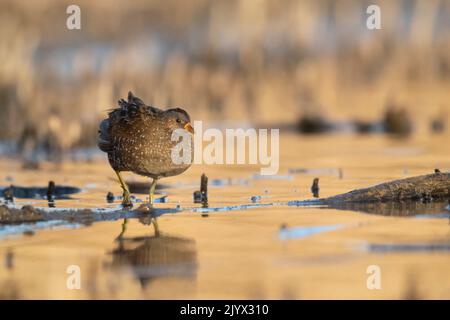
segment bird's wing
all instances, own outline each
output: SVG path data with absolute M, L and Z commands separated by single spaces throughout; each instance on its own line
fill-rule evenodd
M 109 118 L 113 119 L 113 121 L 118 120 L 126 121 L 131 120 L 142 115 L 147 115 L 155 116 L 163 112 L 162 110 L 153 106 L 149 106 L 144 103 L 141 99 L 133 95 L 131 91 L 128 94 L 128 100 L 120 99 L 118 102 L 119 107 L 112 110 L 109 114 Z
M 103 120 L 100 124 L 99 133 L 97 140 L 97 144 L 100 149 L 105 152 L 109 152 L 113 151 L 116 145 L 128 139 L 130 127 L 148 118 L 148 116 L 155 117 L 165 111 L 155 107 L 146 105 L 140 98 L 134 96 L 132 92 L 129 91 L 127 101 L 121 98 L 118 102 L 118 107 L 112 110 L 108 114 L 108 118 Z

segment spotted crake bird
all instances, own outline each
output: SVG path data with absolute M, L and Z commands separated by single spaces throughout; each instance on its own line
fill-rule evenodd
M 163 110 L 147 105 L 129 91 L 128 102 L 121 98 L 118 102 L 119 107 L 109 112 L 108 118 L 103 120 L 100 124 L 97 142 L 99 149 L 107 153 L 110 165 L 116 173 L 123 190 L 123 206 L 128 207 L 132 206 L 129 190 L 121 175 L 121 171 L 129 171 L 143 176 L 152 177 L 152 181 L 149 192 L 149 203 L 153 206 L 155 186 L 159 178 L 181 174 L 190 167 L 190 163 L 175 164 L 171 157 L 172 149 L 178 142 L 171 139 L 173 131 L 177 129 L 187 130 L 191 139 L 191 160 L 193 151 L 192 135 L 194 131 L 190 123 L 190 117 L 186 111 L 180 108 L 175 108 Z

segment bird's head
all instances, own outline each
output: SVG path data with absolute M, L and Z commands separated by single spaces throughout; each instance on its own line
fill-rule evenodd
M 190 117 L 186 111 L 180 108 L 172 108 L 174 109 L 169 109 L 165 111 L 165 113 L 164 117 L 168 127 L 173 131 L 173 130 L 180 129 L 184 129 L 193 134 L 194 130 L 190 122 Z

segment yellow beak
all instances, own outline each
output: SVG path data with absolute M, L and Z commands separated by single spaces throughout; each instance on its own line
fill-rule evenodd
M 190 123 L 186 123 L 184 127 L 184 129 L 193 134 L 194 134 L 194 129 Z

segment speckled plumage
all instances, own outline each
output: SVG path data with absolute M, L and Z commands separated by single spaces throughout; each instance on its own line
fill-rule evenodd
M 186 111 L 179 108 L 164 110 L 145 105 L 143 101 L 135 96 L 130 92 L 128 96 L 128 102 L 122 99 L 118 101 L 119 107 L 108 113 L 108 118 L 103 120 L 100 125 L 97 143 L 100 149 L 107 153 L 110 164 L 115 171 L 129 171 L 156 179 L 180 174 L 189 168 L 191 164 L 174 164 L 171 158 L 171 150 L 178 143 L 171 140 L 173 130 L 183 127 L 190 122 L 190 118 Z M 191 140 L 191 151 L 193 155 L 193 144 Z

